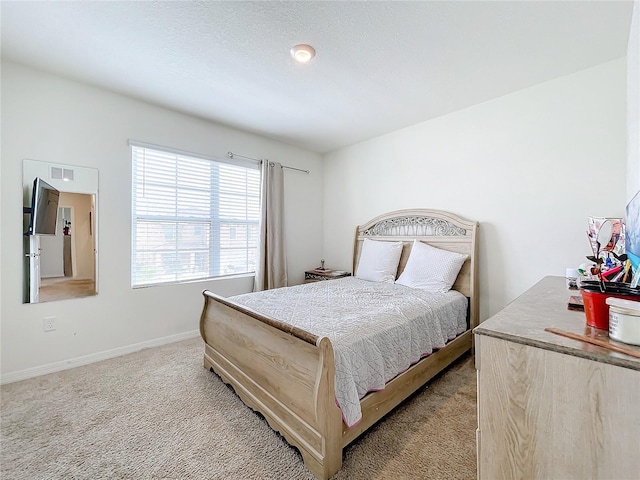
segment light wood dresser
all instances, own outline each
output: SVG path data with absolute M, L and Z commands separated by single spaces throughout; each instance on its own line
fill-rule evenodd
M 547 327 L 554 327 L 571 332 L 608 338 L 606 332 L 586 326 L 585 313 L 567 310 L 567 299 L 578 292 L 566 288 L 564 277 L 546 277 L 496 315 L 482 323 L 474 330 L 478 387 L 478 427 L 477 432 L 478 476 L 479 480 L 520 479 L 568 479 L 640 480 L 640 359 L 543 331 Z

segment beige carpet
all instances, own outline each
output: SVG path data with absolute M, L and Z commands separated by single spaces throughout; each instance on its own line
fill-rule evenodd
M 219 378 L 202 367 L 203 344 L 199 338 L 144 351 L 78 368 L 1 386 L 1 433 L 0 476 L 3 480 L 34 479 L 291 479 L 312 480 L 299 454 L 268 426 L 265 420 L 245 406 Z M 475 440 L 476 416 L 476 381 L 472 357 L 465 356 L 440 377 L 421 390 L 345 450 L 343 468 L 333 479 L 474 479 L 476 475 Z

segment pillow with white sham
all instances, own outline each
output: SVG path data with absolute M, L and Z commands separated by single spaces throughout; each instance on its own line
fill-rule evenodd
M 433 292 L 446 292 L 450 290 L 454 283 L 463 264 L 468 257 L 468 255 L 436 248 L 415 239 L 405 268 L 395 283 L 406 286 Z
M 364 239 L 355 277 L 361 279 L 374 282 L 378 282 L 393 283 L 396 277 L 399 262 L 403 246 L 403 242 L 389 242 Z

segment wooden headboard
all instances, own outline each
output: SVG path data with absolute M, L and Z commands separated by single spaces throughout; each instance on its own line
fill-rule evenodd
M 478 227 L 478 222 L 463 219 L 449 212 L 425 209 L 410 209 L 395 211 L 381 215 L 356 228 L 353 261 L 353 272 L 355 276 L 363 242 L 365 238 L 380 241 L 402 241 L 404 245 L 396 277 L 404 270 L 411 248 L 414 239 L 442 249 L 466 254 L 470 257 L 465 261 L 455 282 L 453 288 L 469 298 L 470 325 L 472 329 L 479 324 L 479 309 L 477 283 L 477 244 L 476 239 Z

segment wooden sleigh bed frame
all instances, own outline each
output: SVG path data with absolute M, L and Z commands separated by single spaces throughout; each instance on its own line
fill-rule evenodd
M 353 263 L 355 273 L 363 240 L 367 238 L 383 241 L 401 241 L 405 242 L 398 272 L 399 276 L 407 261 L 413 240 L 417 239 L 436 247 L 470 255 L 461 270 L 453 287 L 469 298 L 469 328 L 443 348 L 424 358 L 388 383 L 383 390 L 369 393 L 361 400 L 362 420 L 350 429 L 343 423 L 341 409 L 336 405 L 334 386 L 335 369 L 333 348 L 330 340 L 281 322 L 208 291 L 203 292 L 205 301 L 200 323 L 200 333 L 205 342 L 204 367 L 214 371 L 227 383 L 231 385 L 244 403 L 264 416 L 272 428 L 277 431 L 293 446 L 299 450 L 307 467 L 317 478 L 326 480 L 341 468 L 343 449 L 410 395 L 461 356 L 472 348 L 472 330 L 478 323 L 477 258 L 477 222 L 468 221 L 446 212 L 434 210 L 414 209 L 393 212 L 379 216 L 356 229 Z

